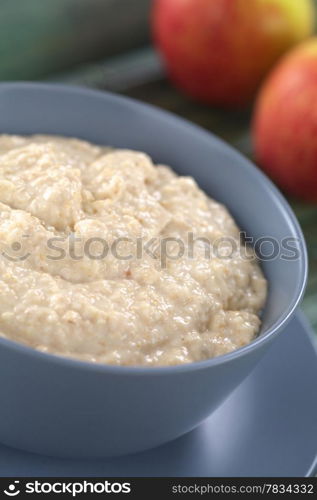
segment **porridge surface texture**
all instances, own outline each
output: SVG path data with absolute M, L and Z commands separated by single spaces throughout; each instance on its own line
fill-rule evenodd
M 251 342 L 258 333 L 260 326 L 259 314 L 264 305 L 267 291 L 266 281 L 252 250 L 241 241 L 239 229 L 225 207 L 208 197 L 190 177 L 180 177 L 167 166 L 153 164 L 149 156 L 141 152 L 100 147 L 78 139 L 37 135 L 29 137 L 2 135 L 0 139 L 0 335 L 42 351 L 98 363 L 117 365 L 176 365 L 202 360 L 230 352 Z

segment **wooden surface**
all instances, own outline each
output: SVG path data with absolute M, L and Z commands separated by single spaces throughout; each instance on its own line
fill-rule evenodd
M 82 66 L 73 72 L 54 76 L 50 80 L 108 90 L 116 91 L 173 112 L 203 127 L 221 137 L 252 159 L 252 152 L 250 132 L 251 111 L 239 112 L 226 112 L 201 105 L 196 103 L 184 96 L 169 83 L 164 76 L 164 72 L 156 55 L 151 49 L 146 49 L 91 65 Z M 309 281 L 304 301 L 302 306 L 317 334 L 317 206 L 310 205 L 289 199 L 292 206 L 301 224 L 307 241 L 310 263 Z

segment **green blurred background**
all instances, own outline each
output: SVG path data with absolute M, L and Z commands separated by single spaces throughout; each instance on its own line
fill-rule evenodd
M 165 77 L 160 61 L 151 46 L 149 28 L 150 0 L 0 0 L 0 80 L 40 80 L 64 82 L 120 92 L 154 104 L 183 116 L 206 128 L 231 143 L 246 155 L 252 157 L 249 130 L 251 110 L 240 112 L 220 111 L 195 103 L 175 90 Z M 303 307 L 317 333 L 317 207 L 290 199 L 290 201 L 303 227 L 308 244 L 310 260 L 310 271 L 309 282 Z
M 148 17 L 150 0 L 14 0 L 0 0 L 0 78 L 8 80 L 19 79 L 33 79 L 40 78 L 50 73 L 74 66 L 80 63 L 116 54 L 148 42 Z

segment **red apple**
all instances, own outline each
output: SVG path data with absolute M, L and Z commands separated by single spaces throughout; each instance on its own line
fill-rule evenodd
M 251 100 L 262 79 L 272 65 L 285 51 L 311 34 L 314 22 L 314 10 L 312 0 L 154 0 L 153 17 L 153 30 L 154 40 L 166 64 L 168 72 L 175 84 L 193 97 L 207 103 L 229 107 L 241 107 Z
M 256 106 L 253 125 L 256 159 L 266 172 L 288 193 L 317 203 L 317 38 L 313 38 L 295 49 L 283 59 L 273 71 L 260 93 Z

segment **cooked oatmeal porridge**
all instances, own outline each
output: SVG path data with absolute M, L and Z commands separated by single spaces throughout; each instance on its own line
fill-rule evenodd
M 258 333 L 260 326 L 259 314 L 266 300 L 266 281 L 252 251 L 241 241 L 239 229 L 225 207 L 208 197 L 190 177 L 180 177 L 167 166 L 155 165 L 146 153 L 128 150 L 113 150 L 76 139 L 37 135 L 28 137 L 1 135 L 0 140 L 0 335 L 42 351 L 99 363 L 117 365 L 175 365 L 202 360 L 230 352 L 251 342 Z M 223 238 L 223 254 L 209 249 Z M 154 241 L 154 249 L 140 253 L 140 241 L 148 250 Z

